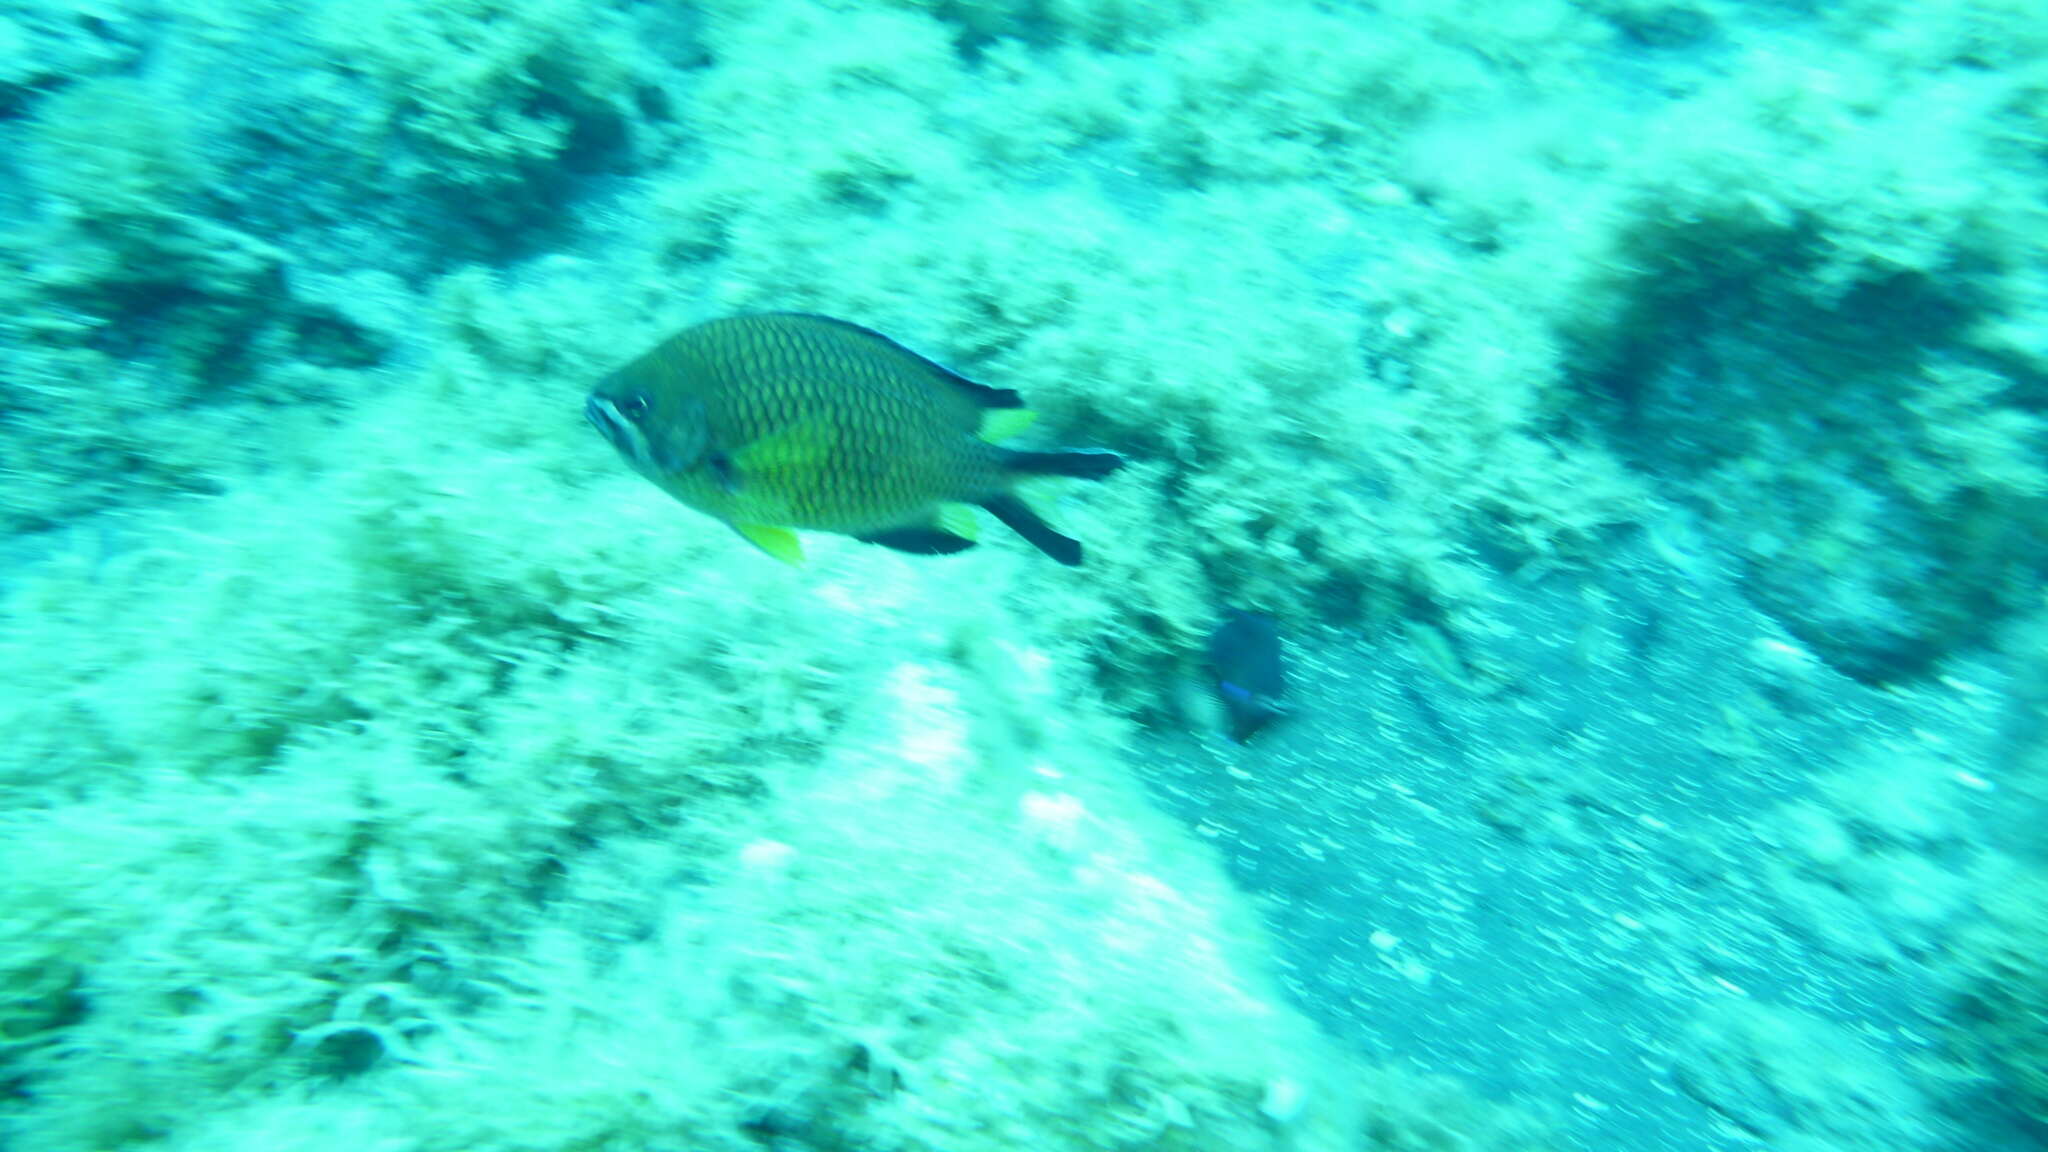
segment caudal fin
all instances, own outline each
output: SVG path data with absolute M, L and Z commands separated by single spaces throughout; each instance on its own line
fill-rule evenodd
M 1123 457 L 1108 451 L 1069 451 L 1009 451 L 1004 454 L 1004 463 L 1013 472 L 1024 475 L 1064 476 L 1085 479 L 1101 479 L 1119 469 L 1124 463 Z

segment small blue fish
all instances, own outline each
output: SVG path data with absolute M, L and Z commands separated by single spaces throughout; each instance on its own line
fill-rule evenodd
M 1232 609 L 1210 638 L 1207 647 L 1208 662 L 1215 677 L 1216 690 L 1228 716 L 1231 739 L 1243 744 L 1286 711 L 1278 700 L 1286 692 L 1281 647 L 1275 622 L 1269 616 Z

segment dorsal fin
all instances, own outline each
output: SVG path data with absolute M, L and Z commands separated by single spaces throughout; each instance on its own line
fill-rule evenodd
M 834 327 L 861 339 L 877 343 L 910 358 L 926 367 L 934 376 L 944 381 L 979 408 L 1021 408 L 1024 402 L 1020 394 L 1013 390 L 995 388 L 977 383 L 906 347 L 887 336 L 858 324 L 823 315 L 798 312 L 778 312 L 761 314 L 800 319 Z

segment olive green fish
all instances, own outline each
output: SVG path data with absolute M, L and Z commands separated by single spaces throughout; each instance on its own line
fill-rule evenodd
M 1105 451 L 1013 451 L 990 442 L 1030 422 L 1018 393 L 976 384 L 865 328 L 821 316 L 774 312 L 714 320 L 685 329 L 599 382 L 585 404 L 586 417 L 637 471 L 684 504 L 722 520 L 769 554 L 796 564 L 803 556 L 792 529 L 838 533 L 914 554 L 956 553 L 974 544 L 973 505 L 980 505 L 1052 558 L 1070 566 L 1081 562 L 1081 544 L 1053 529 L 1014 493 L 1017 482 L 1033 476 L 1104 477 L 1122 465 L 1121 457 Z

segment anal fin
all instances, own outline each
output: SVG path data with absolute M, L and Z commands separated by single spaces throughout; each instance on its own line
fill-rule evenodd
M 972 507 L 964 504 L 949 503 L 940 505 L 929 524 L 908 525 L 859 536 L 860 540 L 912 554 L 927 555 L 953 554 L 974 546 L 978 539 L 979 526 Z
M 888 530 L 856 537 L 861 541 L 879 545 L 910 554 L 925 555 L 939 555 L 956 553 L 975 546 L 975 541 L 951 534 L 930 526 L 918 526 Z

